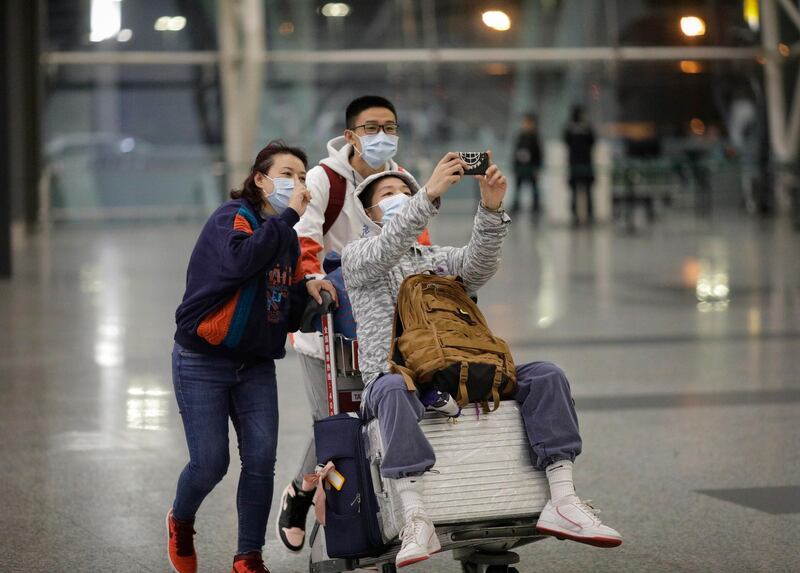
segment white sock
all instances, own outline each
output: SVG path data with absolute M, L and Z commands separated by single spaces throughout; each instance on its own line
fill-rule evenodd
M 424 507 L 423 503 L 424 485 L 421 477 L 408 477 L 406 478 L 400 478 L 395 480 L 396 490 L 400 496 L 401 504 L 405 522 L 408 523 L 413 515 L 420 512 L 424 514 Z
M 575 495 L 575 491 L 573 481 L 573 464 L 571 461 L 564 460 L 553 463 L 544 470 L 549 483 L 552 502 L 556 502 L 562 498 L 571 495 Z

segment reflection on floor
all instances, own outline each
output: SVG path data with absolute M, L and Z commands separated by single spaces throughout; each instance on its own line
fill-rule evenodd
M 522 215 L 513 224 L 499 275 L 479 293 L 479 302 L 497 333 L 509 340 L 519 362 L 542 359 L 558 362 L 571 378 L 585 442 L 576 470 L 578 491 L 604 508 L 603 517 L 626 536 L 621 549 L 603 550 L 548 540 L 521 549 L 523 571 L 784 571 L 800 569 L 796 545 L 800 528 L 800 423 L 800 367 L 800 238 L 783 222 L 760 223 L 728 215 L 709 223 L 675 216 L 634 237 L 607 227 L 573 230 L 535 225 Z M 187 454 L 171 386 L 169 359 L 174 310 L 181 297 L 186 263 L 201 223 L 57 227 L 17 247 L 15 279 L 0 283 L 0 551 L 1 571 L 165 571 L 163 519 Z M 235 464 L 201 509 L 196 525 L 202 570 L 226 570 L 235 547 L 235 489 L 238 472 Z M 276 491 L 294 474 L 310 431 L 297 360 L 292 354 L 279 364 L 281 427 Z M 469 238 L 471 216 L 445 214 L 431 226 L 434 239 L 443 244 L 459 244 Z M 273 537 L 274 506 L 265 553 L 274 572 L 307 571 L 307 555 L 283 555 Z M 412 567 L 416 571 L 459 571 L 449 555 Z

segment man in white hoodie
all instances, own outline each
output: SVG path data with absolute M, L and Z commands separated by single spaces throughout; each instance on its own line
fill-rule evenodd
M 361 206 L 354 193 L 357 186 L 370 176 L 384 171 L 401 169 L 393 159 L 398 147 L 399 129 L 395 106 L 388 100 L 380 96 L 366 95 L 355 99 L 346 108 L 344 134 L 327 142 L 328 156 L 306 174 L 306 186 L 311 195 L 311 202 L 295 227 L 301 244 L 301 270 L 306 277 L 323 277 L 322 260 L 330 252 L 341 253 L 345 245 L 353 240 L 376 234 L 379 230 L 364 214 Z M 277 536 L 290 551 L 300 551 L 304 545 L 306 516 L 312 500 L 313 490 L 310 483 L 303 484 L 303 476 L 312 473 L 316 465 L 313 439 L 307 449 L 296 478 L 283 491 L 277 523 Z M 320 334 L 298 334 L 294 335 L 294 347 L 300 359 L 306 391 L 309 399 L 313 420 L 328 416 L 323 347 Z M 431 244 L 426 231 L 418 238 L 421 244 Z

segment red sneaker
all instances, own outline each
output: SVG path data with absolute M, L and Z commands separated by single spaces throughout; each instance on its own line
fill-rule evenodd
M 232 572 L 230 573 L 270 573 L 263 561 L 261 552 L 256 551 L 237 555 L 234 558 Z
M 169 509 L 166 520 L 168 535 L 168 558 L 173 571 L 176 573 L 197 573 L 197 557 L 194 549 L 193 540 L 193 536 L 195 532 L 193 528 L 193 521 L 189 522 L 179 521 L 172 516 L 172 509 Z

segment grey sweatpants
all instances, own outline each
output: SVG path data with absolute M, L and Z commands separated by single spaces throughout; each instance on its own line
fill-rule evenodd
M 536 469 L 542 470 L 556 461 L 563 460 L 573 461 L 581 451 L 581 441 L 576 414 L 568 380 L 560 367 L 548 362 L 534 362 L 517 366 L 517 391 L 514 398 L 519 404 L 531 450 L 531 460 Z M 377 417 L 384 446 L 381 476 L 394 479 L 418 475 L 432 468 L 435 463 L 435 455 L 431 446 L 418 424 L 426 410 L 414 392 L 409 392 L 401 376 L 396 374 L 388 374 L 381 377 L 368 386 L 363 396 L 362 413 L 365 422 Z
M 312 420 L 316 421 L 328 416 L 328 404 L 325 365 L 323 360 L 298 353 L 302 369 L 304 384 L 308 398 L 311 411 Z M 313 435 L 310 440 L 297 475 L 298 481 L 302 482 L 303 475 L 314 471 L 317 464 Z

